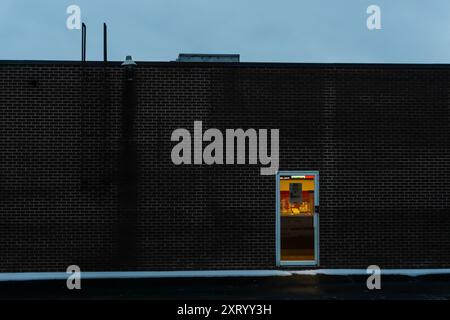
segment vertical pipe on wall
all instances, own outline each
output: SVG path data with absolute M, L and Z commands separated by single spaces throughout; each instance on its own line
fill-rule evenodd
M 120 145 L 118 184 L 118 205 L 119 217 L 117 245 L 118 251 L 116 265 L 119 268 L 131 267 L 136 255 L 137 196 L 138 178 L 137 161 L 136 140 L 134 132 L 134 125 L 137 105 L 136 84 L 136 64 L 132 61 L 131 56 L 127 56 L 126 60 L 122 65 L 124 69 L 124 81 L 122 99 L 121 119 L 122 123 Z
M 103 99 L 103 106 L 102 115 L 103 119 L 102 126 L 102 136 L 103 142 L 102 146 L 103 168 L 102 177 L 103 181 L 103 185 L 109 185 L 111 182 L 111 177 L 112 167 L 110 151 L 110 139 L 109 141 L 110 134 L 109 130 L 110 126 L 110 119 L 109 96 L 109 85 L 107 53 L 107 27 L 106 23 L 103 23 L 103 79 L 102 83 Z
M 322 104 L 321 117 L 321 151 L 320 184 L 320 207 L 317 220 L 319 227 L 319 231 L 321 223 L 332 224 L 337 223 L 337 218 L 336 213 L 333 209 L 338 205 L 331 202 L 334 198 L 329 196 L 337 194 L 337 181 L 335 180 L 338 175 L 338 171 L 337 142 L 335 132 L 336 128 L 337 102 L 337 90 L 339 71 L 334 67 L 325 70 L 322 76 L 321 89 Z M 325 243 L 330 240 L 323 234 L 318 234 L 318 249 L 320 249 L 320 243 Z M 325 255 L 321 252 L 322 261 L 318 260 L 318 265 L 322 264 Z
M 80 175 L 80 192 L 85 191 L 85 154 L 86 154 L 85 149 L 85 122 L 86 118 L 85 114 L 86 110 L 85 105 L 85 73 L 86 51 L 86 27 L 85 23 L 82 23 L 81 44 L 81 53 L 80 76 L 80 133 L 79 137 L 80 149 L 80 161 L 79 165 Z

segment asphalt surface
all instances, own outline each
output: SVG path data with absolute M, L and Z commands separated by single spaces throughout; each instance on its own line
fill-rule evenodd
M 313 276 L 262 277 L 200 278 L 130 279 L 81 280 L 81 290 L 68 290 L 64 280 L 46 281 L 0 282 L 0 300 L 21 299 L 51 299 L 64 300 L 81 299 L 86 300 L 108 299 L 170 300 L 175 299 L 200 300 L 223 299 L 276 300 L 344 300 L 348 299 L 367 300 L 407 300 L 411 299 L 426 300 L 450 300 L 450 276 L 425 276 L 415 277 L 393 276 L 382 276 L 380 290 L 369 290 L 366 286 L 366 276 L 330 276 L 320 275 Z

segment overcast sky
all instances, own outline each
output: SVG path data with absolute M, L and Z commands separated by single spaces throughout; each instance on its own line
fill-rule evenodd
M 72 0 L 0 0 L 0 59 L 29 60 L 79 60 L 81 31 L 66 29 L 66 8 L 73 3 L 80 7 L 82 20 L 87 24 L 87 60 L 102 60 L 102 22 L 108 23 L 109 39 L 109 60 L 123 60 L 129 53 L 137 61 L 165 61 L 174 60 L 180 52 L 195 53 L 240 53 L 242 61 L 305 62 L 384 62 L 407 63 L 450 63 L 450 0 L 339 0 L 179 0 Z M 367 6 L 375 4 L 381 8 L 381 30 L 368 30 L 366 26 Z

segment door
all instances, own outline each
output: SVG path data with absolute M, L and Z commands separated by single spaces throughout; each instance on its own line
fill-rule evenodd
M 276 207 L 276 243 L 277 265 L 282 266 L 309 265 L 314 266 L 319 264 L 319 218 L 318 214 L 319 202 L 319 171 L 280 171 L 276 177 L 277 186 Z

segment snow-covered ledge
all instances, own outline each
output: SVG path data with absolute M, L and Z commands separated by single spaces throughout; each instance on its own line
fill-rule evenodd
M 300 275 L 304 276 L 327 275 L 337 276 L 360 275 L 367 275 L 367 269 L 315 269 L 313 270 L 220 270 L 198 271 L 144 271 L 122 272 L 81 272 L 81 279 L 126 279 L 149 278 L 184 278 L 207 277 L 264 277 Z M 0 281 L 20 281 L 43 280 L 65 280 L 71 275 L 65 272 L 24 272 L 22 273 L 0 273 Z M 450 269 L 381 269 L 381 275 L 399 275 L 410 276 L 435 275 L 450 274 Z

